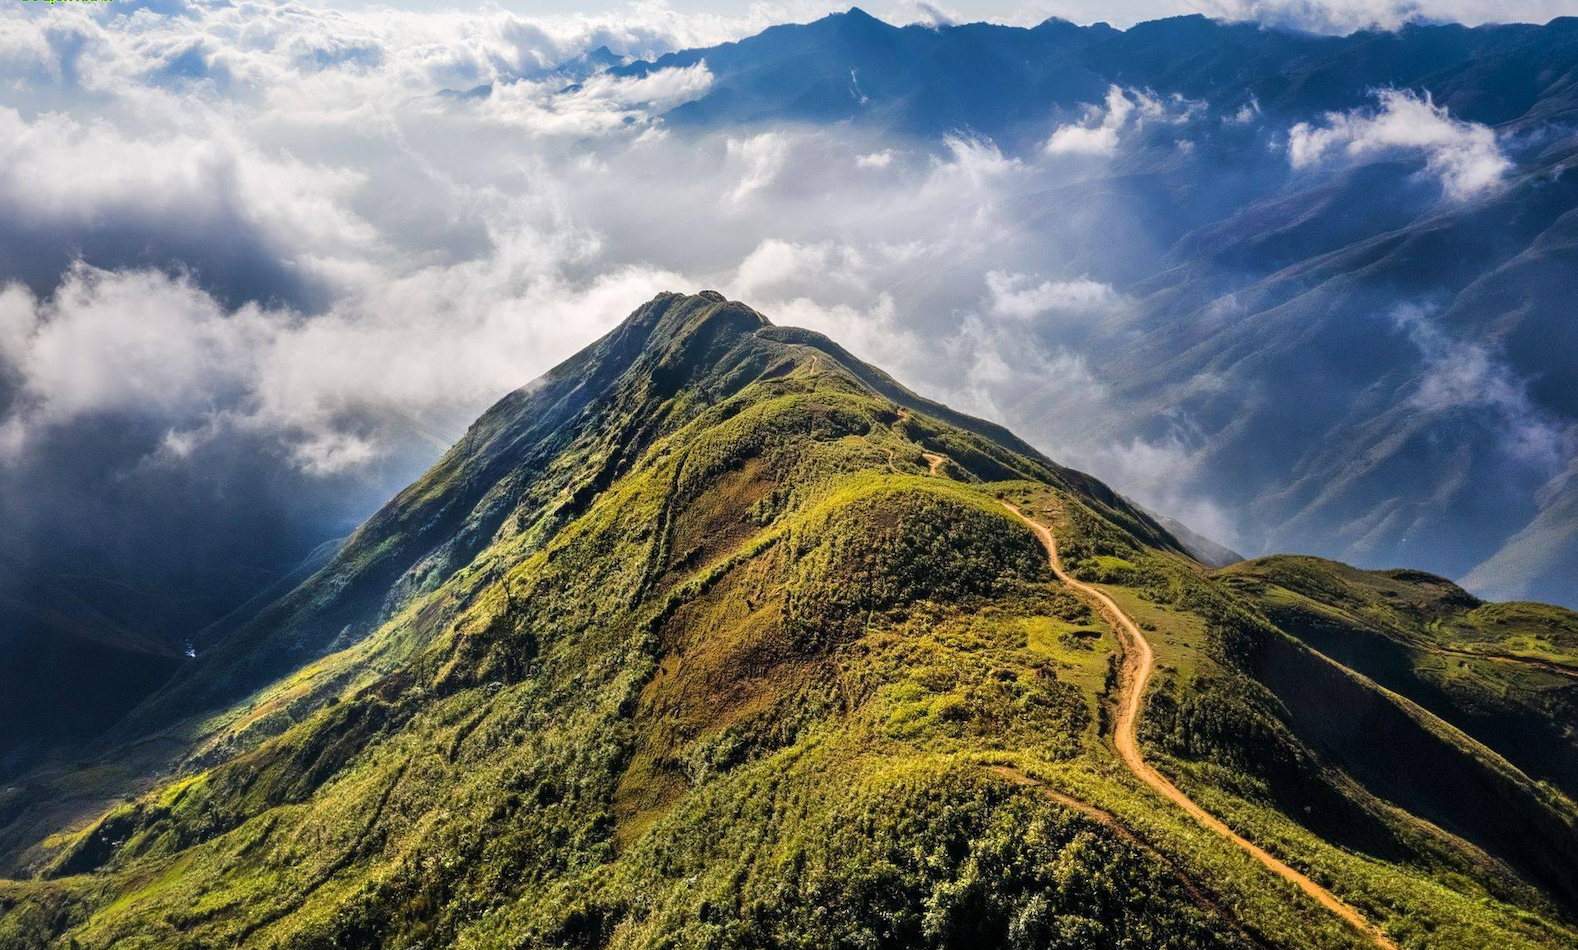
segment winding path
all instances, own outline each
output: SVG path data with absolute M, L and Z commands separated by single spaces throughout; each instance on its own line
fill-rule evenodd
M 1259 950 L 1271 950 L 1264 941 L 1243 927 L 1237 918 L 1196 882 L 1169 856 L 1138 836 L 1114 815 L 1087 802 L 1051 788 L 1011 767 L 999 765 L 989 768 L 992 772 L 1017 785 L 1033 788 L 1047 798 L 1099 824 L 1134 848 L 1148 854 L 1165 866 L 1197 903 L 1212 910 L 1216 915 L 1233 927 L 1246 944 Z
M 1048 555 L 1049 565 L 1060 582 L 1093 601 L 1118 635 L 1122 649 L 1118 711 L 1113 738 L 1122 763 L 1141 781 L 1191 815 L 1200 824 L 1234 844 L 1276 874 L 1298 886 L 1303 892 L 1366 936 L 1376 946 L 1385 950 L 1399 949 L 1377 926 L 1315 881 L 1237 833 L 1182 792 L 1173 783 L 1145 761 L 1138 747 L 1136 729 L 1145 689 L 1154 667 L 1154 651 L 1136 623 L 1101 588 L 1074 578 L 1063 569 L 1057 551 L 1056 540 L 1050 529 L 1007 502 L 1002 503 L 1036 533 Z

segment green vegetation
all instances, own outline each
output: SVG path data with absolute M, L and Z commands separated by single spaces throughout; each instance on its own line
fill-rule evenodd
M 0 946 L 84 948 L 909 947 L 1167 948 L 1364 947 L 1363 937 L 1137 782 L 1107 744 L 1118 641 L 1102 619 L 1052 577 L 1039 541 L 1000 504 L 1007 500 L 1055 527 L 1068 568 L 1105 586 L 1148 632 L 1159 663 L 1142 724 L 1147 754 L 1195 799 L 1359 908 L 1406 948 L 1571 947 L 1578 904 L 1551 871 L 1578 858 L 1568 790 L 1524 778 L 1491 743 L 1325 659 L 1292 614 L 1418 649 L 1411 636 L 1460 650 L 1562 661 L 1571 647 L 1572 615 L 1459 601 L 1438 583 L 1391 574 L 1388 598 L 1341 568 L 1270 574 L 1265 561 L 1210 575 L 1149 519 L 1090 478 L 1060 468 L 995 428 L 920 399 L 818 336 L 777 328 L 720 297 L 663 295 L 590 349 L 488 412 L 446 458 L 359 531 L 325 570 L 259 616 L 121 728 L 123 739 L 158 733 L 136 768 L 35 777 L 0 796 L 1 846 L 11 879 L 0 882 Z M 1318 728 L 1320 710 L 1296 685 L 1311 678 L 1385 727 L 1383 737 L 1431 749 L 1429 767 L 1494 800 L 1512 825 L 1397 793 L 1351 736 Z M 1539 736 L 1539 706 L 1508 706 L 1508 733 Z M 69 810 L 50 796 L 83 779 Z
M 1254 601 L 1267 617 L 1317 651 L 1413 701 L 1490 748 L 1531 777 L 1554 784 L 1569 798 L 1578 795 L 1578 615 L 1560 608 L 1530 603 L 1484 604 L 1444 579 L 1409 571 L 1368 572 L 1313 558 L 1275 557 L 1233 566 L 1219 576 Z

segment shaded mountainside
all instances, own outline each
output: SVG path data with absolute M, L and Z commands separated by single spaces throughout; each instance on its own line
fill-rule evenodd
M 1409 571 L 1366 572 L 1312 558 L 1279 557 L 1237 565 L 1219 576 L 1237 589 L 1254 597 L 1266 616 L 1313 648 L 1460 727 L 1532 777 L 1549 782 L 1570 797 L 1578 795 L 1578 633 L 1578 618 L 1568 611 L 1535 603 L 1483 603 L 1447 580 Z
M 1166 442 L 1180 414 L 1203 434 L 1187 474 L 1241 512 L 1240 523 L 1268 549 L 1338 553 L 1369 564 L 1415 563 L 1500 595 L 1565 601 L 1572 596 L 1578 535 L 1567 445 L 1578 402 L 1571 371 L 1578 349 L 1562 290 L 1573 267 L 1572 139 L 1527 162 L 1503 190 L 1474 203 L 1421 207 L 1390 221 L 1346 229 L 1335 222 L 1419 187 L 1412 165 L 1391 163 L 1347 173 L 1318 189 L 1259 203 L 1178 241 L 1166 272 L 1132 289 L 1145 297 L 1147 332 L 1137 336 L 1130 321 L 1114 321 L 1092 346 L 1142 438 Z M 1100 432 L 1111 416 L 1098 412 L 1087 419 L 1088 432 Z M 1451 382 L 1472 362 L 1482 375 Z M 1525 448 L 1520 437 L 1551 444 Z
M 1376 943 L 1139 781 L 1111 747 L 1122 640 L 1078 588 L 1058 582 L 1039 538 L 1008 504 L 1054 531 L 1064 570 L 1107 593 L 1156 650 L 1137 733 L 1146 756 L 1179 790 L 1409 948 L 1564 947 L 1578 940 L 1573 787 L 1539 743 L 1574 732 L 1571 698 L 1549 684 L 1572 659 L 1575 616 L 1551 607 L 1483 604 L 1428 574 L 1371 575 L 1324 562 L 1272 559 L 1209 572 L 1154 520 L 1093 479 L 1054 464 L 1005 431 L 920 398 L 819 335 L 773 325 L 749 307 L 709 294 L 659 296 L 598 343 L 489 410 L 436 466 L 361 528 L 312 577 L 240 626 L 123 721 L 92 762 L 32 775 L 0 792 L 0 947 L 541 947 L 662 946 L 1365 947 Z M 1393 666 L 1342 648 L 1371 640 L 1406 652 Z M 1523 693 L 1494 696 L 1480 673 Z M 1378 729 L 1346 729 L 1355 709 Z M 1475 673 L 1435 672 L 1462 659 Z
M 1423 87 L 1457 116 L 1494 125 L 1517 120 L 1570 121 L 1578 112 L 1578 18 L 1558 18 L 1545 25 L 1409 25 L 1395 32 L 1361 31 L 1342 38 L 1215 20 L 1197 14 L 1143 22 L 1121 32 L 1102 22 L 1083 27 L 1054 17 L 1032 28 L 983 23 L 893 26 L 856 8 L 805 24 L 776 26 L 741 41 L 611 67 L 615 76 L 644 76 L 655 70 L 705 63 L 714 80 L 707 94 L 668 113 L 674 124 L 717 126 L 784 121 L 857 122 L 900 134 L 936 136 L 968 129 L 1016 149 L 1046 139 L 1048 113 L 1101 102 L 1110 83 L 1237 106 L 1255 102 L 1263 114 L 1298 121 L 1361 104 L 1374 89 Z
M 156 688 L 180 666 L 182 656 L 168 644 L 145 638 L 85 605 L 74 594 L 71 582 L 42 585 L 39 593 L 0 591 L 0 666 L 5 682 L 0 691 L 0 782 L 24 771 L 57 745 L 87 743 Z M 22 576 L 18 571 L 6 570 L 10 578 Z M 64 696 L 61 683 L 73 684 Z

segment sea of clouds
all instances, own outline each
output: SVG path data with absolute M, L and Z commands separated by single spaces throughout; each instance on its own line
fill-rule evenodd
M 653 3 L 595 16 L 529 17 L 492 7 L 473 12 L 346 11 L 287 1 L 119 0 L 98 6 L 9 4 L 0 11 L 0 515 L 11 519 L 12 559 L 47 541 L 92 546 L 109 531 L 131 543 L 178 503 L 209 514 L 215 532 L 275 511 L 276 543 L 252 546 L 263 563 L 348 527 L 427 464 L 487 405 L 590 342 L 658 291 L 716 288 L 783 322 L 822 330 L 928 395 L 1010 423 L 1026 390 L 1064 389 L 1072 401 L 1104 398 L 1078 342 L 1095 321 L 1121 321 L 1134 302 L 1118 291 L 1125 260 L 1157 253 L 1116 195 L 1093 194 L 1074 216 L 1046 220 L 1029 200 L 1104 177 L 1132 142 L 1189 152 L 1193 130 L 1237 127 L 1296 175 L 1406 151 L 1420 154 L 1449 201 L 1496 189 L 1510 167 L 1494 136 L 1407 92 L 1386 92 L 1370 107 L 1284 129 L 1260 129 L 1254 102 L 1219 112 L 1162 91 L 1117 88 L 1076 115 L 1049 117 L 1044 147 L 1019 155 L 961 133 L 930 142 L 884 140 L 844 127 L 677 133 L 661 121 L 663 111 L 705 94 L 714 81 L 705 64 L 622 80 L 599 74 L 570 87 L 549 68 L 599 45 L 636 58 L 744 37 L 776 21 L 814 18 L 822 6 L 754 6 L 740 16 L 682 14 Z M 1058 458 L 1139 483 L 1125 468 L 1177 464 L 1167 445 L 1089 443 L 1045 446 Z M 1339 25 L 1416 14 L 1417 7 L 1281 4 L 1225 7 L 1222 12 Z M 1232 543 L 1232 523 L 1201 498 L 1146 497 Z M 949 10 L 915 7 L 913 17 L 946 23 Z M 440 95 L 488 84 L 489 96 Z

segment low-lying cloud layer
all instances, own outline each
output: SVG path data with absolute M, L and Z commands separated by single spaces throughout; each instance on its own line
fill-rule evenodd
M 1545 23 L 1554 18 L 1575 13 L 1572 5 L 1564 0 L 1361 0 L 1209 0 L 1200 8 L 1209 15 L 1230 19 L 1254 21 L 1268 26 L 1344 35 L 1363 29 L 1395 30 L 1412 23 L 1455 22 L 1472 26 L 1487 23 Z
M 1230 129 L 1255 145 L 1280 136 L 1299 170 L 1413 149 L 1457 198 L 1487 190 L 1508 170 L 1493 137 L 1406 93 L 1383 93 L 1379 109 L 1257 135 L 1258 107 L 1235 101 L 1218 112 L 1168 91 L 1115 87 L 1080 114 L 1048 117 L 1042 147 L 1020 156 L 962 131 L 934 142 L 881 138 L 845 126 L 675 132 L 660 114 L 706 93 L 715 80 L 705 63 L 632 78 L 551 74 L 551 66 L 603 45 L 625 59 L 732 39 L 820 8 L 756 6 L 740 17 L 684 16 L 650 4 L 609 16 L 529 18 L 501 11 L 353 14 L 291 2 L 129 2 L 93 8 L 8 6 L 0 18 L 0 260 L 0 485 L 11 559 L 32 557 L 45 538 L 92 544 L 108 531 L 129 541 L 170 502 L 158 493 L 95 507 L 105 485 L 167 484 L 200 475 L 214 511 L 259 503 L 251 493 L 265 471 L 271 500 L 318 537 L 344 530 L 432 459 L 486 405 L 585 345 L 659 290 L 718 288 L 783 321 L 822 330 L 931 395 L 1029 429 L 1058 458 L 1118 477 L 1177 446 L 1064 440 L 1059 419 L 1023 416 L 1026 392 L 1096 405 L 1108 395 L 1079 343 L 1096 326 L 1120 326 L 1136 303 L 1114 287 L 1135 263 L 1162 253 L 1124 193 L 1079 185 L 1137 149 L 1187 147 L 1195 136 Z M 1169 497 L 1172 507 L 1229 530 L 1200 499 Z M 296 536 L 255 554 L 261 565 L 303 546 Z
M 1394 322 L 1420 351 L 1424 370 L 1409 398 L 1410 405 L 1425 413 L 1481 412 L 1492 416 L 1502 436 L 1500 447 L 1517 461 L 1529 463 L 1544 471 L 1562 472 L 1578 453 L 1578 427 L 1539 406 L 1529 393 L 1529 381 L 1521 378 L 1491 347 L 1482 341 L 1455 339 L 1433 322 L 1429 308 L 1405 304 L 1394 312 Z

